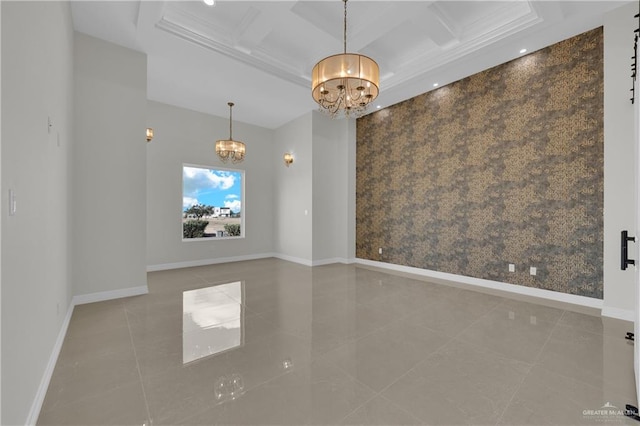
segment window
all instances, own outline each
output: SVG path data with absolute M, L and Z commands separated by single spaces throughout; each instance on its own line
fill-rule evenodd
M 204 166 L 183 165 L 183 203 L 182 216 L 183 240 L 206 239 L 239 238 L 244 237 L 244 215 L 242 210 L 244 191 L 244 172 L 235 170 L 209 168 Z

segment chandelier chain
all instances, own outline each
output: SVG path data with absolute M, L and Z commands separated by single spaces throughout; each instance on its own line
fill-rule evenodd
M 229 128 L 229 140 L 233 140 L 232 135 L 232 108 L 234 105 L 234 103 L 230 102 L 228 104 L 230 109 L 230 113 Z
M 344 0 L 344 30 L 343 35 L 344 51 L 345 55 L 347 52 L 347 1 L 349 0 Z

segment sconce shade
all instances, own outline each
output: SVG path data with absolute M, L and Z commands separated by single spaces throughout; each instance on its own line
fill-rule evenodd
M 146 128 L 146 141 L 149 142 L 153 139 L 154 135 L 153 130 L 152 128 Z
M 285 153 L 284 156 L 284 162 L 287 167 L 294 162 L 294 160 L 293 155 L 289 153 Z

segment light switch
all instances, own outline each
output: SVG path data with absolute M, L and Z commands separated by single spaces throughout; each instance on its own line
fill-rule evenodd
M 11 189 L 9 189 L 9 216 L 15 216 L 17 209 L 17 205 L 15 193 L 16 192 Z
M 530 267 L 530 275 L 535 276 L 537 273 L 537 268 L 535 267 Z

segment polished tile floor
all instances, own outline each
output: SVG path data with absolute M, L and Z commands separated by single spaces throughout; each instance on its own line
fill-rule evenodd
M 337 264 L 311 268 L 275 259 L 250 261 L 150 273 L 148 295 L 78 306 L 75 311 L 37 424 L 116 425 L 210 425 L 219 424 L 286 425 L 322 424 L 433 425 L 594 424 L 638 424 L 618 414 L 625 405 L 636 400 L 633 378 L 633 347 L 623 337 L 633 324 L 569 310 L 472 290 L 463 287 L 437 284 L 415 277 L 351 265 Z

